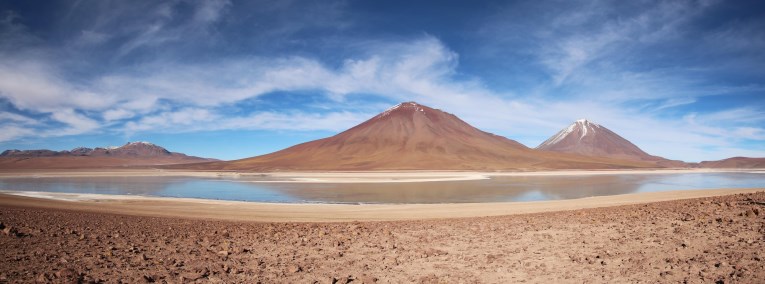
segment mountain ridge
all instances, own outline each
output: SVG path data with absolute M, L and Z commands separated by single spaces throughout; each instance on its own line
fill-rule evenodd
M 36 150 L 6 150 L 0 153 L 0 168 L 7 169 L 44 169 L 65 168 L 70 169 L 79 168 L 135 166 L 209 162 L 218 160 L 191 156 L 181 153 L 171 152 L 160 146 L 147 142 L 129 142 L 122 146 L 116 147 L 98 147 L 94 148 L 78 147 L 71 150 L 56 151 L 44 149 Z
M 703 161 L 698 163 L 698 166 L 704 168 L 765 168 L 765 157 L 761 158 L 751 157 L 742 157 L 733 157 L 720 160 L 708 161 Z
M 189 165 L 190 168 L 213 170 L 253 170 L 260 171 L 305 170 L 524 170 L 570 168 L 617 168 L 650 167 L 650 163 L 616 160 L 612 159 L 536 151 L 514 140 L 477 129 L 450 113 L 412 102 L 405 102 L 396 105 L 349 129 L 333 136 L 299 144 L 269 154 L 232 161 Z

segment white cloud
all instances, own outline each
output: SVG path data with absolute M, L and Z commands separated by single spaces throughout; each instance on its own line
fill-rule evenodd
M 114 102 L 114 98 L 108 94 L 97 93 L 93 90 L 82 91 L 77 86 L 59 77 L 54 66 L 35 60 L 30 60 L 3 58 L 0 62 L 0 96 L 4 97 L 20 109 L 44 112 L 50 112 L 60 108 L 99 109 L 106 107 Z
M 175 111 L 165 112 L 155 115 L 145 116 L 137 122 L 128 122 L 125 127 L 128 132 L 132 133 L 132 132 L 163 129 L 164 130 L 173 129 L 200 130 L 200 123 L 208 123 L 218 119 L 218 116 L 206 109 L 194 108 L 188 108 Z
M 144 117 L 137 122 L 130 122 L 125 126 L 128 132 L 148 131 L 179 132 L 211 131 L 218 130 L 294 130 L 299 131 L 316 130 L 341 131 L 359 123 L 364 120 L 369 118 L 367 113 L 337 112 L 332 112 L 324 114 L 299 112 L 284 113 L 262 112 L 244 116 L 232 116 L 214 112 L 204 109 L 181 109 L 181 110 L 165 112 L 155 115 Z
M 204 25 L 218 21 L 225 9 L 231 5 L 230 1 L 226 0 L 210 0 L 206 1 L 195 2 L 198 6 L 194 14 L 194 21 Z
M 48 117 L 69 126 L 62 131 L 33 132 L 7 126 L 6 140 L 29 136 L 49 136 L 88 133 L 107 125 L 118 125 L 121 120 L 123 132 L 161 131 L 182 132 L 229 129 L 318 130 L 341 131 L 374 115 L 367 112 L 348 110 L 333 110 L 329 113 L 291 112 L 261 112 L 233 115 L 224 110 L 243 101 L 276 91 L 296 91 L 313 90 L 322 92 L 339 101 L 355 94 L 374 94 L 395 101 L 413 100 L 454 113 L 477 127 L 516 139 L 532 147 L 576 119 L 586 117 L 602 123 L 649 152 L 675 159 L 702 160 L 705 145 L 733 151 L 736 138 L 757 139 L 763 135 L 761 129 L 740 125 L 742 119 L 752 122 L 761 121 L 763 115 L 754 110 L 741 109 L 690 117 L 686 120 L 668 121 L 636 108 L 625 107 L 622 100 L 603 95 L 593 95 L 592 99 L 528 97 L 493 90 L 477 79 L 462 76 L 457 80 L 458 55 L 433 36 L 424 36 L 407 42 L 372 42 L 360 48 L 365 50 L 362 55 L 350 57 L 334 68 L 316 59 L 305 57 L 261 58 L 238 58 L 202 63 L 180 63 L 172 61 L 159 61 L 119 70 L 87 82 L 73 83 L 65 80 L 56 66 L 35 59 L 21 58 L 12 63 L 7 59 L 0 60 L 0 95 L 21 109 L 36 113 L 50 113 Z M 570 59 L 571 70 L 559 73 L 581 73 L 579 66 L 594 55 L 584 54 L 580 63 L 576 51 L 588 52 L 582 43 L 572 43 L 564 57 Z M 628 97 L 647 90 L 645 83 L 656 78 L 627 74 L 626 82 L 633 82 L 621 96 Z M 694 98 L 674 99 L 658 96 L 649 99 L 659 99 L 657 110 L 692 103 Z M 611 44 L 615 40 L 605 37 L 594 49 Z M 725 128 L 731 125 L 739 125 L 732 131 Z
M 736 127 L 732 132 L 735 136 L 743 139 L 760 140 L 765 140 L 765 129 L 756 127 Z
M 85 133 L 98 129 L 100 125 L 100 123 L 83 115 L 78 113 L 74 110 L 70 109 L 63 109 L 52 113 L 51 118 L 55 120 L 66 124 L 69 127 L 62 129 L 53 130 L 49 133 L 60 135 L 73 135 Z
M 118 109 L 110 109 L 103 112 L 102 116 L 105 121 L 109 121 L 120 120 L 134 117 L 135 113 L 132 111 L 127 110 L 120 108 Z
M 14 125 L 0 125 L 0 142 L 11 141 L 20 138 L 29 136 L 35 134 L 35 130 L 25 127 L 21 127 Z
M 0 123 L 5 122 L 11 122 L 29 125 L 34 125 L 39 123 L 35 120 L 31 118 L 25 116 L 7 112 L 0 111 Z

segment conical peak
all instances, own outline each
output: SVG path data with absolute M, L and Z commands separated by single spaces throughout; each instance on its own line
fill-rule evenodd
M 598 124 L 593 122 L 585 118 L 577 120 L 566 128 L 560 131 L 555 135 L 551 137 L 536 148 L 540 149 L 544 149 L 546 147 L 551 147 L 557 143 L 562 141 L 571 135 L 577 135 L 577 141 L 581 141 L 584 137 L 589 135 L 593 135 L 599 132 L 595 130 L 603 127 Z
M 397 109 L 401 108 L 408 109 L 412 109 L 419 110 L 426 106 L 424 106 L 413 101 L 408 101 L 410 102 L 404 102 L 400 103 L 390 109 Z
M 577 124 L 584 125 L 590 125 L 598 127 L 600 127 L 600 125 L 585 118 L 584 118 L 576 120 L 573 124 L 575 125 Z
M 384 117 L 388 115 L 393 112 L 406 111 L 423 112 L 424 114 L 426 106 L 424 106 L 412 101 L 408 101 L 410 102 L 403 102 L 396 105 L 392 107 L 381 113 L 378 117 Z

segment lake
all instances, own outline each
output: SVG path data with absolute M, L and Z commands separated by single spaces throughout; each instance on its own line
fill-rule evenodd
M 447 203 L 533 201 L 571 199 L 596 196 L 676 190 L 765 187 L 765 173 L 726 172 L 722 173 L 636 174 L 584 175 L 570 176 L 502 176 L 484 180 L 428 182 L 394 183 L 280 183 L 256 182 L 250 178 L 149 177 L 48 177 L 0 178 L 0 190 L 129 195 L 194 198 L 243 201 L 290 203 Z

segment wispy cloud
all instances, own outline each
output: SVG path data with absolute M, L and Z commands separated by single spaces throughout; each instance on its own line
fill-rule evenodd
M 123 134 L 225 130 L 340 131 L 372 116 L 390 103 L 413 100 L 457 114 L 473 125 L 520 141 L 532 147 L 575 119 L 585 117 L 598 121 L 652 153 L 678 159 L 699 160 L 744 150 L 740 141 L 763 140 L 763 109 L 759 106 L 734 105 L 695 109 L 710 97 L 760 93 L 765 89 L 757 80 L 709 80 L 721 70 L 732 77 L 740 73 L 757 78 L 761 64 L 744 60 L 763 57 L 756 50 L 765 33 L 755 28 L 763 22 L 726 24 L 695 39 L 698 26 L 693 23 L 720 3 L 713 1 L 652 1 L 628 4 L 597 1 L 542 3 L 513 3 L 483 24 L 477 42 L 448 42 L 456 36 L 444 31 L 399 35 L 367 35 L 368 26 L 357 29 L 344 2 L 235 3 L 231 1 L 173 2 L 139 1 L 135 3 L 103 3 L 95 6 L 73 5 L 72 11 L 95 9 L 94 18 L 74 24 L 67 38 L 54 44 L 34 35 L 13 11 L 0 15 L 0 97 L 13 111 L 0 111 L 1 140 L 108 132 Z M 259 107 L 260 100 L 276 100 L 282 95 L 311 97 L 320 100 L 282 109 Z M 493 70 L 500 77 L 481 77 L 484 68 L 497 62 L 521 66 L 513 71 Z M 499 87 L 501 80 L 534 75 L 531 85 Z M 359 108 L 347 102 L 372 96 L 374 102 Z M 484 50 L 492 50 L 485 62 L 476 63 Z M 724 58 L 706 65 L 705 57 Z M 249 10 L 253 16 L 244 17 L 239 10 Z M 678 48 L 688 52 L 668 52 Z

